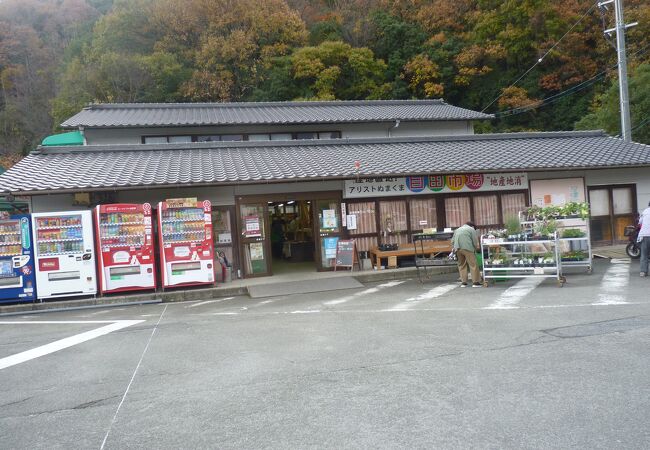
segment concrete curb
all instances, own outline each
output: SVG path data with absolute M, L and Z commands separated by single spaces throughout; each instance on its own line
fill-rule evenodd
M 132 305 L 158 303 L 170 303 L 190 301 L 208 300 L 218 297 L 249 295 L 248 286 L 231 287 L 227 286 L 220 286 L 211 288 L 183 289 L 136 294 L 109 296 L 93 298 L 67 300 L 0 306 L 0 316 L 26 314 L 41 312 L 47 312 L 102 307 L 128 306 Z M 409 278 L 417 278 L 417 268 L 390 269 L 360 272 L 351 272 L 348 274 L 361 283 L 408 279 Z M 458 269 L 454 266 L 427 267 L 428 276 L 455 273 Z M 273 278 L 271 277 L 268 284 L 273 284 Z

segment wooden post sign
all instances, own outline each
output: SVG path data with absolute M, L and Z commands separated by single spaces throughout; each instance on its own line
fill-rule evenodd
M 334 269 L 335 271 L 340 267 L 349 268 L 352 272 L 354 268 L 355 263 L 361 271 L 360 264 L 356 250 L 356 245 L 354 240 L 339 240 L 337 241 L 335 265 Z

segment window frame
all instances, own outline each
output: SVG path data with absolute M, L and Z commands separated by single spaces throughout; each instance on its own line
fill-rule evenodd
M 300 131 L 257 133 L 232 133 L 210 134 L 195 134 L 151 135 L 141 135 L 141 144 L 154 145 L 156 143 L 147 143 L 146 140 L 150 138 L 160 138 L 165 139 L 165 143 L 170 143 L 169 140 L 172 137 L 189 137 L 191 143 L 202 142 L 200 143 L 211 142 L 271 142 L 294 141 L 296 140 L 307 141 L 342 139 L 342 132 L 339 130 L 331 131 Z M 223 140 L 223 136 L 242 136 L 242 140 Z M 249 137 L 253 135 L 264 136 L 268 136 L 268 139 L 256 140 L 250 140 Z M 291 136 L 287 139 L 273 139 L 274 135 L 280 135 Z M 301 134 L 312 134 L 313 138 L 297 138 Z M 218 140 L 199 140 L 200 137 L 205 137 L 218 138 Z M 320 134 L 328 134 L 331 136 L 323 138 Z M 338 137 L 331 137 L 335 135 Z
M 493 191 L 477 192 L 466 192 L 438 194 L 410 195 L 398 196 L 343 199 L 346 204 L 347 212 L 351 211 L 353 204 L 374 202 L 375 208 L 375 222 L 376 232 L 372 233 L 362 233 L 356 234 L 346 230 L 347 235 L 350 239 L 366 237 L 375 237 L 378 244 L 382 243 L 383 233 L 382 235 L 379 201 L 396 201 L 400 200 L 406 202 L 406 218 L 407 230 L 398 232 L 401 234 L 406 234 L 408 243 L 412 243 L 413 234 L 422 232 L 418 229 L 413 229 L 411 225 L 411 207 L 409 199 L 434 199 L 436 206 L 436 213 L 437 219 L 436 228 L 441 231 L 447 228 L 446 218 L 445 199 L 451 197 L 469 197 L 470 211 L 470 220 L 475 221 L 474 198 L 476 197 L 497 195 L 497 216 L 500 223 L 481 225 L 481 229 L 503 228 L 504 227 L 501 196 L 507 194 L 523 194 L 525 207 L 530 206 L 530 197 L 528 189 L 518 189 L 516 190 Z

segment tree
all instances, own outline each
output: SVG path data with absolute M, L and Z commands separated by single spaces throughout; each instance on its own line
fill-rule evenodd
M 418 95 L 418 81 L 413 85 L 409 84 L 413 77 L 404 75 L 408 63 L 413 70 L 419 60 L 413 60 L 418 54 L 422 58 L 428 58 L 427 54 L 422 54 L 427 37 L 426 33 L 417 24 L 404 21 L 381 10 L 376 10 L 371 15 L 372 34 L 369 42 L 369 46 L 378 58 L 382 59 L 387 62 L 386 79 L 391 80 L 392 86 L 391 98 L 406 98 Z
M 310 93 L 309 98 L 323 100 L 385 98 L 390 90 L 390 85 L 385 82 L 385 76 L 386 64 L 381 60 L 375 59 L 372 50 L 365 48 L 354 48 L 348 44 L 338 41 L 327 41 L 315 47 L 304 47 L 297 50 L 292 56 L 292 69 L 294 79 L 308 86 Z
M 630 108 L 633 140 L 650 145 L 650 64 L 644 64 L 637 67 L 631 74 L 629 82 Z M 575 129 L 579 130 L 596 129 L 603 129 L 613 135 L 621 135 L 618 79 L 613 81 L 609 89 L 602 95 L 596 98 L 593 107 L 592 112 L 580 120 L 575 125 Z
M 442 84 L 438 82 L 440 77 L 439 67 L 436 63 L 432 62 L 427 54 L 419 54 L 409 61 L 404 67 L 404 71 L 402 78 L 408 80 L 408 87 L 419 97 L 437 98 L 442 96 L 444 92 L 444 88 Z
M 283 0 L 241 0 L 234 2 L 224 0 L 209 2 L 201 0 L 191 0 L 179 6 L 179 2 L 168 0 L 160 3 L 153 19 L 166 31 L 157 44 L 157 48 L 176 54 L 187 55 L 193 70 L 191 77 L 180 90 L 185 98 L 195 101 L 228 101 L 241 99 L 249 95 L 261 80 L 263 65 L 271 58 L 289 54 L 292 48 L 303 45 L 307 39 L 306 27 L 295 12 L 289 9 Z

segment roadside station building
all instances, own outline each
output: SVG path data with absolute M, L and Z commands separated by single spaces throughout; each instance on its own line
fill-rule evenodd
M 415 101 L 357 101 L 191 104 L 104 104 L 88 106 L 61 125 L 72 134 L 50 139 L 0 177 L 0 193 L 26 200 L 32 212 L 62 211 L 88 208 L 101 203 L 155 203 L 170 198 L 194 198 L 212 201 L 215 246 L 232 264 L 234 273 L 244 277 L 263 276 L 301 266 L 310 270 L 329 270 L 333 264 L 331 237 L 354 237 L 361 252 L 383 243 L 406 243 L 422 229 L 456 227 L 471 219 L 483 229 L 500 227 L 509 214 L 517 214 L 525 205 L 588 201 L 592 204 L 591 235 L 595 245 L 624 241 L 623 230 L 650 199 L 650 147 L 613 138 L 600 131 L 485 134 L 474 134 L 473 123 L 493 116 L 449 105 L 441 100 Z

